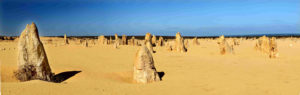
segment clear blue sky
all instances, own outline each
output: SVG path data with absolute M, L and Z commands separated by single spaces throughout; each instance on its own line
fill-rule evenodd
M 45 36 L 54 36 L 66 34 L 75 36 L 92 35 L 112 35 L 115 33 L 129 35 L 143 35 L 147 32 L 157 35 L 175 35 L 176 32 L 180 32 L 185 36 L 202 36 L 231 35 L 256 34 L 264 34 L 268 33 L 272 34 L 281 33 L 300 33 L 300 0 L 56 0 L 19 0 L 0 0 L 0 35 L 5 35 L 14 36 L 19 35 L 28 23 L 35 22 L 39 29 L 40 35 Z

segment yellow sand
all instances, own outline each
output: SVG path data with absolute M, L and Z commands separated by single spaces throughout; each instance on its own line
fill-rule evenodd
M 200 39 L 199 41 L 200 45 L 196 46 L 189 44 L 187 53 L 168 52 L 165 47 L 154 47 L 154 51 L 157 51 L 153 55 L 156 67 L 159 72 L 164 72 L 165 74 L 160 82 L 148 84 L 136 84 L 132 83 L 132 75 L 134 58 L 138 47 L 121 45 L 119 49 L 114 49 L 112 45 L 104 46 L 97 45 L 86 48 L 73 42 L 69 45 L 63 45 L 63 40 L 60 42 L 53 41 L 53 44 L 44 44 L 52 71 L 56 74 L 67 71 L 83 71 L 61 83 L 55 83 L 36 80 L 25 82 L 18 82 L 13 76 L 13 71 L 17 69 L 17 41 L 0 41 L 1 82 L 1 91 L 2 95 L 300 95 L 300 43 L 286 39 L 278 39 L 279 58 L 269 60 L 268 55 L 261 54 L 263 53 L 254 50 L 255 40 L 242 40 L 240 46 L 235 46 L 235 55 L 220 55 L 218 46 L 215 40 Z M 4 48 L 7 50 L 2 50 Z

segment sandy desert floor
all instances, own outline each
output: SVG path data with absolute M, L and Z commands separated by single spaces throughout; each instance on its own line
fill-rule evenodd
M 235 55 L 220 55 L 218 46 L 215 40 L 209 40 L 199 39 L 200 45 L 196 46 L 190 45 L 187 53 L 171 52 L 167 51 L 165 47 L 154 47 L 155 52 L 153 55 L 156 67 L 159 72 L 164 72 L 164 76 L 162 77 L 162 81 L 148 84 L 136 84 L 132 83 L 132 73 L 135 56 L 138 46 L 122 46 L 118 49 L 114 49 L 112 45 L 102 46 L 98 45 L 90 47 L 85 47 L 73 44 L 67 45 L 56 45 L 44 44 L 45 48 L 52 71 L 56 74 L 69 71 L 82 71 L 72 77 L 61 83 L 48 82 L 37 80 L 22 82 L 18 82 L 13 75 L 13 71 L 17 69 L 17 41 L 0 41 L 0 48 L 1 76 L 1 91 L 2 95 L 300 95 L 300 42 L 283 39 L 278 39 L 279 58 L 271 59 L 266 55 L 254 50 L 255 40 L 243 40 L 240 45 L 235 47 Z

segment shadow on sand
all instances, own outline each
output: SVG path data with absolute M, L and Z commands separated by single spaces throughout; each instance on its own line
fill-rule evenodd
M 162 79 L 165 74 L 164 72 L 157 72 L 160 78 L 161 81 Z
M 51 80 L 51 81 L 56 83 L 60 83 L 70 78 L 78 73 L 82 72 L 80 71 L 65 71 L 67 72 L 62 72 L 53 76 Z

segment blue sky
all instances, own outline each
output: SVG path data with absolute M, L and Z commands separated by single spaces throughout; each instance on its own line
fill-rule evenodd
M 300 0 L 75 0 L 71 2 L 71 0 L 44 0 L 46 1 L 30 0 L 26 1 L 22 0 L 2 0 L 0 6 L 0 35 L 16 36 L 20 34 L 27 24 L 34 22 L 37 24 L 39 30 L 39 34 L 43 36 L 56 36 L 65 34 L 75 36 L 85 36 L 112 35 L 115 33 L 129 35 L 143 35 L 147 32 L 157 35 L 175 35 L 176 32 L 180 32 L 185 36 L 207 36 L 230 35 L 264 34 L 300 33 Z

